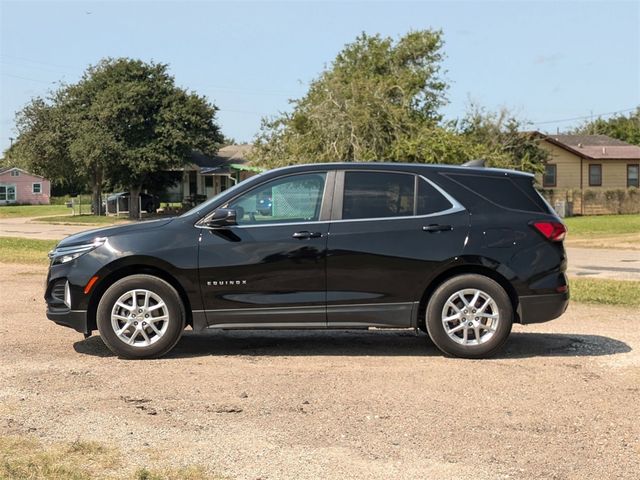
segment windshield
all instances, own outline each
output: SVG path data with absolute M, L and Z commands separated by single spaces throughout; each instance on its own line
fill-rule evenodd
M 237 190 L 240 186 L 244 186 L 246 182 L 262 175 L 263 174 L 257 174 L 259 175 L 252 176 L 219 193 L 213 197 L 204 202 L 197 205 L 191 209 L 181 215 L 181 217 L 185 217 L 197 214 L 199 211 L 208 210 L 211 205 L 219 200 L 223 196 Z

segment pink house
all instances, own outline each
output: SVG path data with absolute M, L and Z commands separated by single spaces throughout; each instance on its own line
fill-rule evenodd
M 15 203 L 24 204 L 49 204 L 51 190 L 50 181 L 41 176 L 33 174 L 16 167 L 10 167 L 8 168 L 0 168 L 0 205 Z

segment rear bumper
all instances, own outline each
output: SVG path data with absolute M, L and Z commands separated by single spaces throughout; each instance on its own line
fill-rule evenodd
M 518 314 L 520 319 L 520 323 L 524 324 L 539 323 L 555 319 L 560 316 L 566 311 L 569 301 L 569 291 L 563 293 L 528 296 L 521 296 L 519 299 Z
M 48 308 L 46 313 L 47 318 L 59 325 L 66 326 L 84 334 L 90 334 L 87 323 L 87 310 L 54 309 Z

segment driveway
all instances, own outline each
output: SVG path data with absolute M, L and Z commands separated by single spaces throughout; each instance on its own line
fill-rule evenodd
M 197 464 L 237 479 L 405 479 L 428 478 L 467 479 L 632 479 L 640 470 L 640 424 L 637 413 L 640 390 L 640 335 L 638 310 L 573 304 L 562 318 L 542 325 L 516 326 L 505 351 L 496 359 L 477 361 L 446 358 L 425 337 L 406 330 L 326 332 L 214 332 L 198 335 L 188 331 L 168 357 L 159 360 L 125 361 L 113 356 L 97 335 L 89 339 L 45 319 L 42 289 L 45 268 L 1 263 L 0 291 L 13 293 L 0 298 L 0 435 L 34 436 L 44 441 L 94 440 L 121 448 L 125 467 Z

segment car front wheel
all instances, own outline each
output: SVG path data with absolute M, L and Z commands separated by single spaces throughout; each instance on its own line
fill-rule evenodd
M 100 300 L 97 311 L 97 326 L 102 339 L 111 351 L 123 358 L 136 359 L 160 357 L 172 349 L 180 339 L 185 326 L 185 311 L 179 295 L 169 283 L 157 277 L 149 275 L 133 275 L 119 280 L 109 287 Z
M 426 325 L 429 336 L 439 349 L 449 355 L 466 358 L 487 358 L 498 352 L 509 336 L 513 320 L 513 309 L 509 297 L 503 288 L 493 279 L 478 274 L 464 274 L 452 278 L 446 281 L 436 289 L 427 306 L 426 315 Z

